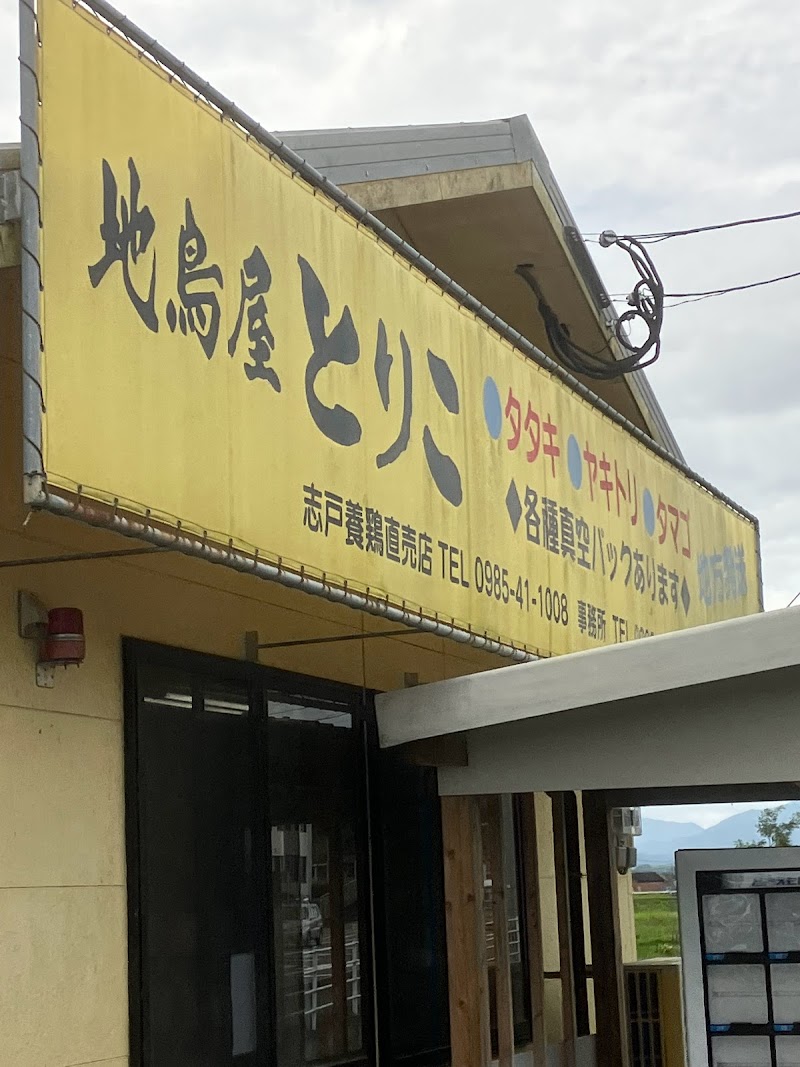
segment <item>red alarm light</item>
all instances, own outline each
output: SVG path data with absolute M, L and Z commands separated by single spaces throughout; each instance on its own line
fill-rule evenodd
M 48 619 L 45 634 L 40 648 L 39 663 L 44 664 L 68 666 L 81 664 L 85 657 L 85 641 L 83 615 L 81 609 L 67 607 L 65 608 L 54 608 L 48 611 Z

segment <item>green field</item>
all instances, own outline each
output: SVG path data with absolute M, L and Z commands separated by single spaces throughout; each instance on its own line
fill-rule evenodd
M 640 893 L 633 896 L 636 929 L 637 953 L 639 959 L 646 959 L 658 957 L 675 956 L 680 955 L 677 908 L 677 898 L 675 894 L 658 894 Z

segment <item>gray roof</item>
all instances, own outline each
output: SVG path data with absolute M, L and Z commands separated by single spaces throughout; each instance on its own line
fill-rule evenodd
M 507 724 L 582 709 L 594 709 L 670 691 L 800 667 L 800 607 L 793 607 L 559 656 L 379 695 L 375 700 L 381 746 L 388 747 L 425 738 Z
M 577 233 L 578 227 L 551 169 L 547 157 L 527 115 L 519 115 L 511 118 L 469 123 L 352 128 L 282 132 L 276 135 L 327 178 L 339 186 L 526 162 L 531 163 L 545 186 L 563 227 Z M 644 373 L 637 372 L 629 378 L 664 446 L 680 461 L 685 458 Z M 567 241 L 577 269 L 584 277 L 590 291 L 599 295 L 598 312 L 611 327 L 617 319 L 616 312 L 583 241 L 579 239 Z
M 484 122 L 413 126 L 375 127 L 279 133 L 279 137 L 310 164 L 338 185 L 508 164 L 529 161 L 549 168 L 546 157 L 526 115 Z

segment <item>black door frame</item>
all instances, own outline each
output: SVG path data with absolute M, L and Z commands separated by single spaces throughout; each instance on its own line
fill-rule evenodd
M 370 821 L 369 758 L 375 741 L 374 694 L 370 690 L 262 665 L 131 638 L 122 638 L 125 826 L 128 920 L 129 1051 L 131 1067 L 157 1067 L 145 1061 L 145 991 L 143 984 L 142 945 L 142 912 L 146 905 L 142 892 L 141 828 L 139 822 L 139 764 L 138 739 L 139 675 L 141 668 L 172 668 L 219 683 L 228 681 L 247 688 L 251 704 L 255 770 L 264 787 L 256 790 L 257 815 L 265 829 L 262 841 L 256 844 L 257 877 L 268 901 L 272 900 L 267 721 L 267 693 L 274 692 L 348 704 L 352 708 L 359 804 L 356 829 L 361 902 L 359 919 L 361 991 L 364 1044 L 363 1053 L 342 1063 L 342 1067 L 364 1067 L 374 1060 L 377 1041 L 375 1012 L 374 931 L 373 886 L 374 874 L 370 860 Z M 257 992 L 257 1012 L 259 1032 L 267 1035 L 265 1067 L 277 1067 L 275 1038 L 277 1014 L 274 994 L 266 997 Z M 274 954 L 272 906 L 264 909 L 264 922 L 256 934 L 256 954 L 269 987 L 274 990 Z

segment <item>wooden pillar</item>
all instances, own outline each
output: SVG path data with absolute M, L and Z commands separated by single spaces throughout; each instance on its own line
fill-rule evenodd
M 570 932 L 573 965 L 576 1038 L 590 1034 L 590 1024 L 587 979 L 586 936 L 584 909 L 584 890 L 581 860 L 580 824 L 577 794 L 571 791 L 563 794 L 565 822 L 565 838 L 570 916 Z
M 601 792 L 584 792 L 582 796 L 592 952 L 592 969 L 596 1015 L 596 1067 L 630 1067 L 627 1017 L 619 924 L 619 883 L 613 860 L 610 820 L 606 795 Z
M 567 831 L 563 793 L 551 793 L 554 851 L 555 883 L 556 892 L 559 956 L 559 969 L 561 980 L 562 1025 L 563 1035 L 561 1050 L 561 1067 L 575 1067 L 576 1059 L 575 992 L 575 980 L 573 964 L 566 835 Z
M 508 914 L 505 878 L 505 853 L 503 837 L 503 821 L 502 800 L 501 796 L 490 796 L 485 800 L 486 823 L 484 829 L 484 853 L 492 882 L 492 913 L 494 938 L 495 994 L 498 1038 L 498 1067 L 513 1067 L 514 1041 L 513 1002 L 508 930 Z
M 489 1009 L 483 905 L 483 879 L 480 822 L 477 799 L 473 797 L 446 796 L 441 799 L 451 1043 L 451 1062 L 454 1067 L 488 1067 L 491 1061 Z
M 520 903 L 520 910 L 525 907 L 528 946 L 528 966 L 530 986 L 530 1005 L 532 1032 L 533 1067 L 545 1067 L 546 1057 L 546 1038 L 544 1020 L 544 966 L 542 932 L 538 840 L 536 818 L 535 795 L 531 793 L 521 796 L 521 827 L 525 901 Z

